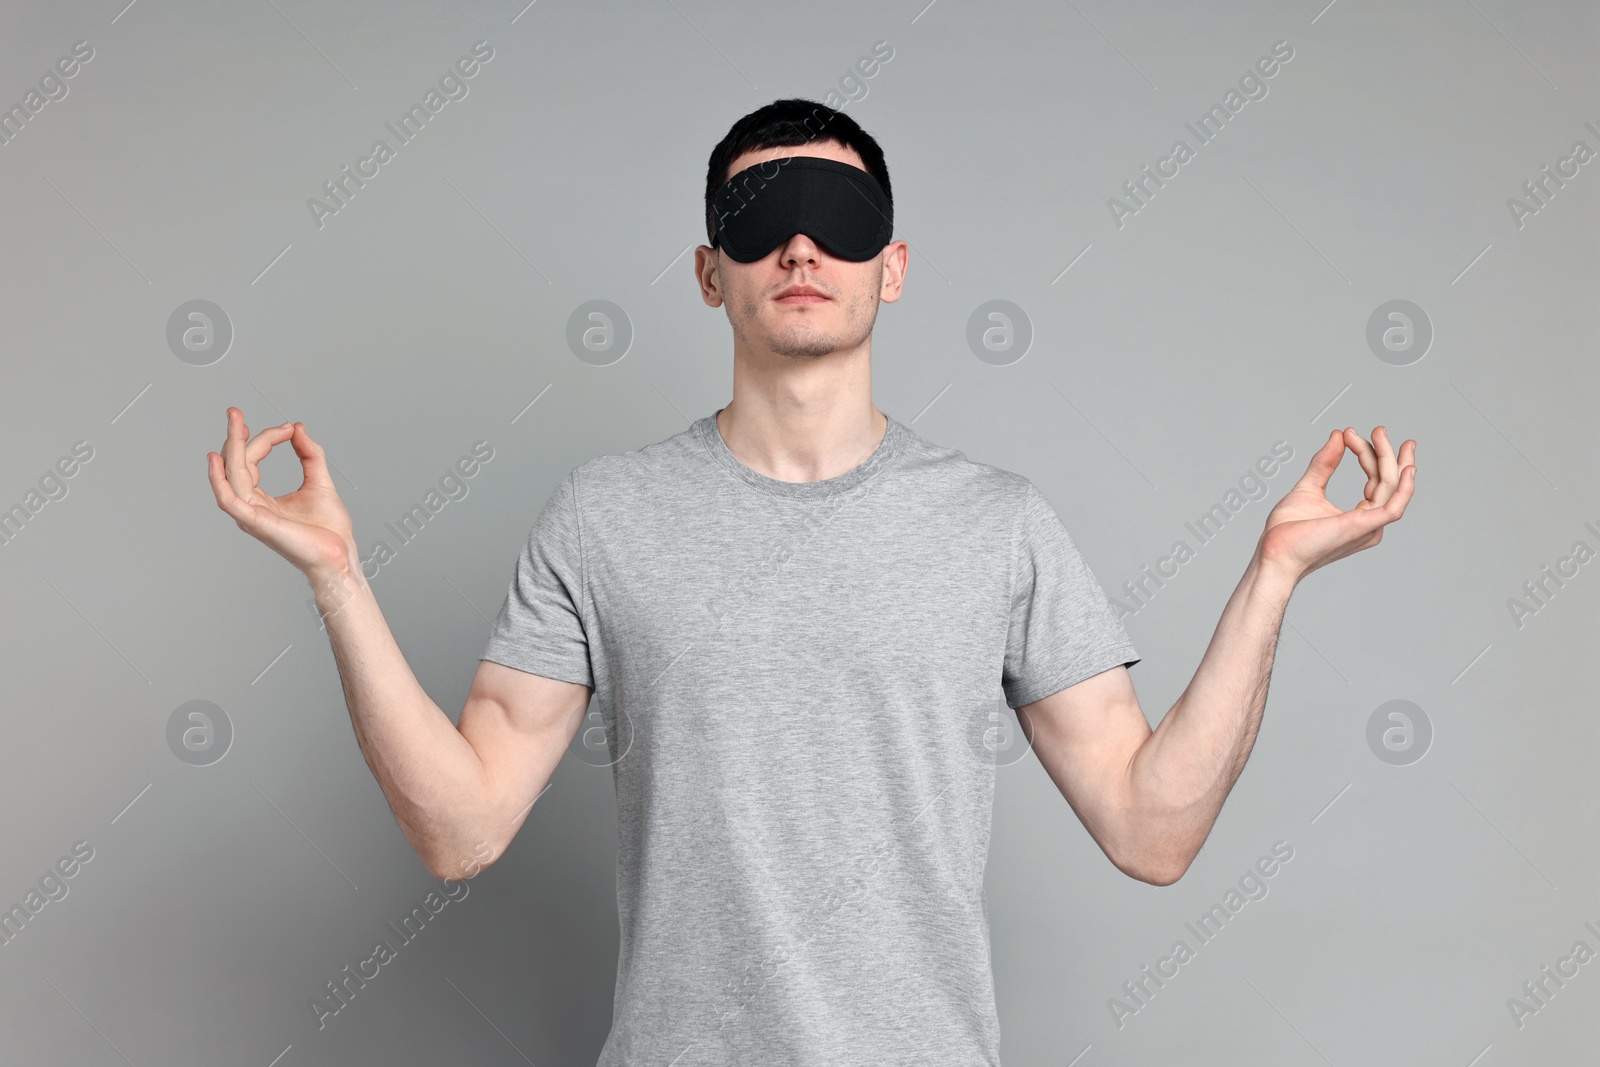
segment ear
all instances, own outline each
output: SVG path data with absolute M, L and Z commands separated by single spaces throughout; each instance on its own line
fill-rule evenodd
M 882 255 L 882 282 L 880 288 L 880 299 L 884 302 L 895 302 L 902 296 L 905 275 L 908 265 L 908 245 L 902 241 L 889 243 Z
M 702 244 L 696 248 L 694 266 L 696 278 L 704 303 L 713 308 L 722 306 L 724 301 L 720 283 L 721 251 Z

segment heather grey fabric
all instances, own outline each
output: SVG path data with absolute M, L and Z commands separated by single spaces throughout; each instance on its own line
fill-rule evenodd
M 1051 506 L 1026 478 L 927 442 L 893 417 L 875 454 L 844 475 L 809 484 L 775 481 L 744 465 L 728 449 L 711 415 L 658 444 L 585 462 L 559 482 L 531 530 L 483 657 L 528 672 L 593 686 L 615 776 L 619 812 L 618 897 L 621 939 L 612 1028 L 599 1067 L 996 1065 L 999 1045 L 983 884 L 996 770 L 990 735 L 1002 714 L 1139 656 Z

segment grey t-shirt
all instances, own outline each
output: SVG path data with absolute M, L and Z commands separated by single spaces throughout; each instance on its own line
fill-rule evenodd
M 1000 1064 L 984 878 L 996 771 L 992 734 L 1000 715 L 1139 656 L 1049 502 L 1025 477 L 928 442 L 891 416 L 880 447 L 858 467 L 822 482 L 784 483 L 749 468 L 728 450 L 712 415 L 659 443 L 583 463 L 559 482 L 531 530 L 482 658 L 543 676 L 594 686 L 617 791 L 620 946 L 612 1027 L 598 1067 L 838 1067 L 842 1064 L 975 1066 Z

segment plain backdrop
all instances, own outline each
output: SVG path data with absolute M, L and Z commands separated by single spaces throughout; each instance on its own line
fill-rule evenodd
M 1153 725 L 1184 691 L 1269 511 L 1334 427 L 1419 441 L 1417 497 L 1379 546 L 1309 576 L 1288 608 L 1260 738 L 1204 849 L 1179 883 L 1157 889 L 1112 868 L 1029 753 L 1002 757 L 987 886 L 1006 1067 L 1146 1065 L 1540 1065 L 1600 1059 L 1600 814 L 1595 783 L 1600 511 L 1594 432 L 1600 126 L 1594 5 L 1477 0 L 1307 3 L 562 3 L 73 2 L 8 6 L 0 22 L 0 106 L 17 105 L 0 148 L 1 508 L 22 507 L 0 549 L 5 707 L 0 745 L 0 906 L 37 907 L 0 948 L 0 1062 L 36 1064 L 593 1064 L 610 1024 L 617 944 L 612 773 L 574 746 L 511 848 L 320 1028 L 311 1002 L 438 886 L 406 844 L 354 740 L 332 657 L 302 577 L 217 509 L 204 470 L 235 404 L 254 430 L 298 418 L 325 444 L 364 551 L 390 545 L 373 585 L 398 642 L 427 692 L 456 718 L 527 531 L 558 480 L 576 464 L 664 439 L 729 401 L 732 343 L 724 311 L 703 305 L 691 276 L 709 151 L 738 117 L 780 96 L 839 103 L 884 145 L 910 265 L 904 299 L 881 307 L 873 343 L 874 401 L 929 440 L 1030 477 L 1054 505 L 1145 656 L 1132 675 Z M 382 139 L 393 152 L 333 213 L 309 205 Z M 443 104 L 408 144 L 388 130 L 444 78 Z M 438 513 L 403 546 L 386 527 L 434 492 Z M 269 492 L 296 487 L 300 469 L 285 446 L 264 465 Z M 1352 507 L 1364 480 L 1348 456 L 1329 494 Z M 1230 520 L 1204 545 L 1185 526 L 1220 503 Z M 1292 455 L 1250 500 L 1252 468 L 1275 449 Z M 1230 918 L 1204 943 L 1188 927 L 1217 904 Z M 1136 603 L 1122 592 L 1150 566 L 1169 575 Z M 493 452 L 470 479 L 447 475 L 481 441 Z M 446 77 L 479 41 L 493 56 L 457 82 Z M 1135 1001 L 1123 986 L 1165 966 L 1169 977 Z M 1189 129 L 1216 104 L 1227 118 L 1206 142 Z M 1293 855 L 1258 883 L 1246 877 L 1276 847 Z M 1274 47 L 1293 56 L 1251 79 Z

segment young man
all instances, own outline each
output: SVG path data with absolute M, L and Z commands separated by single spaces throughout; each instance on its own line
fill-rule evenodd
M 1285 604 L 1300 577 L 1376 542 L 1413 495 L 1415 441 L 1395 452 L 1385 431 L 1334 433 L 1275 509 L 1188 689 L 1152 732 L 1127 674 L 1139 656 L 1051 506 L 1028 479 L 928 442 L 871 403 L 871 332 L 880 302 L 899 299 L 909 259 L 906 243 L 892 240 L 891 188 L 880 148 L 850 117 L 809 101 L 783 100 L 743 117 L 711 154 L 706 191 L 708 240 L 694 262 L 703 301 L 726 309 L 734 340 L 732 401 L 664 441 L 572 469 L 550 496 L 521 553 L 457 728 L 415 681 L 362 575 L 350 520 L 328 477 L 323 451 L 296 422 L 248 436 L 241 412 L 231 407 L 224 451 L 207 457 L 218 506 L 309 576 L 322 608 L 359 743 L 404 832 L 434 875 L 460 878 L 503 853 L 596 699 L 614 771 L 619 813 L 618 899 L 621 933 L 613 1025 L 599 1065 L 995 1065 L 1000 1061 L 983 881 L 996 768 L 988 739 L 1000 698 L 1017 710 L 1039 760 L 1109 860 L 1130 876 L 1160 886 L 1179 879 L 1201 846 L 1254 744 Z M 258 463 L 285 439 L 302 459 L 304 486 L 276 500 L 258 489 Z M 1323 492 L 1347 446 L 1369 476 L 1363 502 L 1343 513 Z

